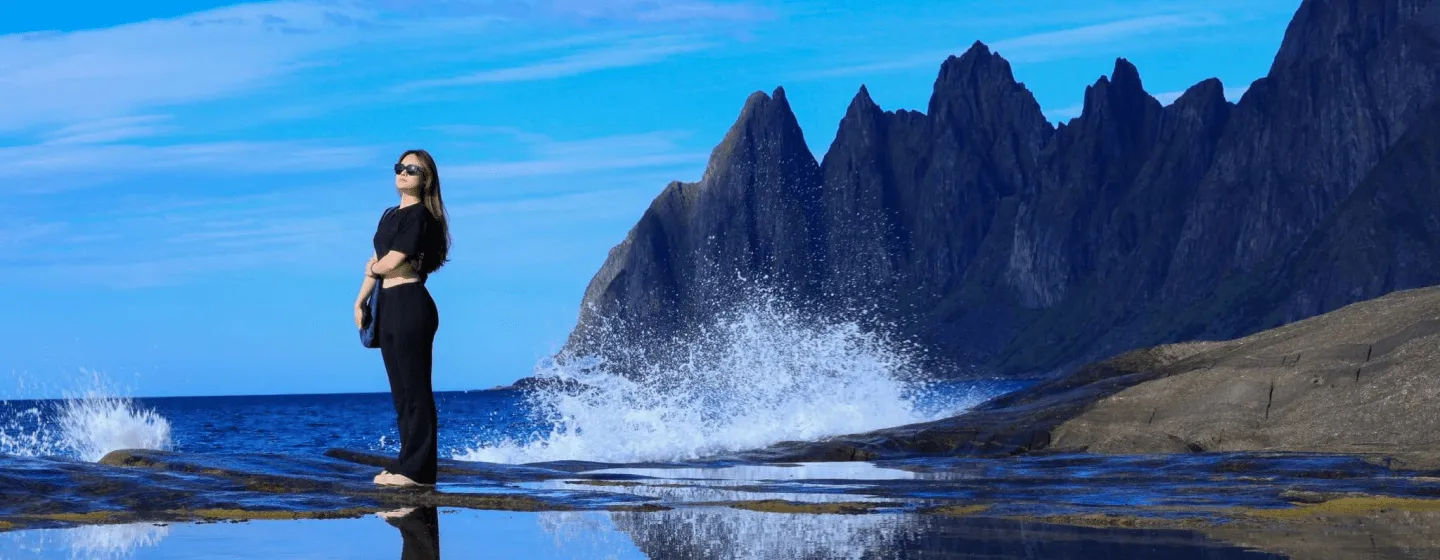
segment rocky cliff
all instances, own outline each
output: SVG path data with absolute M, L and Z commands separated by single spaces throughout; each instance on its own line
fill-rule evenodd
M 1406 133 L 1424 119 L 1440 88 L 1440 0 L 1305 0 L 1294 15 L 1272 67 L 1237 103 L 1228 103 L 1218 80 L 1203 80 L 1165 107 L 1145 91 L 1139 70 L 1124 59 L 1085 91 L 1082 116 L 1053 127 L 1003 58 L 980 43 L 942 63 L 926 112 L 881 110 L 861 86 L 821 162 L 808 152 L 783 90 L 752 95 L 697 183 L 672 183 L 655 199 L 587 288 L 570 349 L 659 349 L 762 285 L 807 310 L 878 309 L 873 316 L 927 347 L 937 366 L 976 366 L 1016 375 L 1061 370 L 1133 348 L 1196 338 L 1231 339 L 1395 290 L 1440 282 L 1430 248 L 1440 243 L 1429 136 Z

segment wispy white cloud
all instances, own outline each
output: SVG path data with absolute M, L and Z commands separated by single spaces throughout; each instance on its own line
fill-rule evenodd
M 626 187 L 599 189 L 511 199 L 460 203 L 452 205 L 447 209 L 451 216 L 457 219 L 485 216 L 505 216 L 513 219 L 526 220 L 538 215 L 550 220 L 561 219 L 593 219 L 614 217 L 618 212 L 627 215 L 638 215 L 645 206 L 632 203 L 646 194 L 652 196 L 659 190 L 658 186 L 644 187 L 631 186 Z
M 678 0 L 515 0 L 504 1 L 486 0 L 377 0 L 376 4 L 382 8 L 439 17 L 480 13 L 496 15 L 512 19 L 557 18 L 598 22 L 650 22 L 667 23 L 705 21 L 722 21 L 745 22 L 773 18 L 774 10 L 750 2 Z
M 43 222 L 23 217 L 12 216 L 0 223 L 0 249 L 4 249 L 12 255 L 17 251 L 65 232 L 69 226 L 68 222 L 58 221 Z
M 413 81 L 395 86 L 396 91 L 410 91 L 430 88 L 554 79 L 578 75 L 596 71 L 650 64 L 678 55 L 706 49 L 713 45 L 697 38 L 675 37 L 647 37 L 628 40 L 582 52 L 524 64 L 483 70 L 453 77 Z
M 129 178 L 136 172 L 165 171 L 183 171 L 194 174 L 256 175 L 293 173 L 354 168 L 372 163 L 381 156 L 377 148 L 358 146 L 338 146 L 302 141 L 218 141 L 214 142 L 163 145 L 66 143 L 25 145 L 0 148 L 0 159 L 6 162 L 7 176 L 16 180 L 6 189 L 12 194 L 27 192 L 52 192 Z
M 385 0 L 286 0 L 240 4 L 166 19 L 155 19 L 98 29 L 0 34 L 0 88 L 7 102 L 0 104 L 0 134 L 20 132 L 43 126 L 65 126 L 78 122 L 131 117 L 194 103 L 221 100 L 284 86 L 283 78 L 332 65 L 336 51 L 363 46 L 407 47 L 443 44 L 472 36 L 500 21 L 539 23 L 578 19 L 649 25 L 676 28 L 678 20 L 702 27 L 705 22 L 748 21 L 769 12 L 748 3 L 630 0 L 527 2 L 466 1 L 416 2 Z M 448 79 L 460 84 L 552 78 L 601 69 L 644 64 L 703 47 L 697 42 L 663 38 L 635 39 L 540 63 L 501 68 Z M 417 13 L 396 18 L 396 9 L 411 9 Z M 451 11 L 429 9 L 451 5 Z
M 676 166 L 684 164 L 703 163 L 708 154 L 701 152 L 637 155 L 614 157 L 601 157 L 542 159 L 519 161 L 471 164 L 458 167 L 451 174 L 474 180 L 484 180 L 551 175 L 569 175 L 601 171 L 625 170 L 661 166 Z
M 0 36 L 0 87 L 7 101 L 0 105 L 0 131 L 13 131 L 43 125 L 132 116 L 134 112 L 232 96 L 272 84 L 274 79 L 321 62 L 315 55 L 358 40 L 363 32 L 355 22 L 366 20 L 368 12 L 352 3 L 275 2 L 232 6 L 170 19 L 144 21 L 107 28 L 66 32 L 29 33 Z
M 552 0 L 548 3 L 560 13 L 591 19 L 632 19 L 636 21 L 665 23 L 698 21 L 735 21 L 746 22 L 774 18 L 775 12 L 768 8 L 744 2 L 657 1 L 651 0 Z
M 360 268 L 369 254 L 369 237 L 381 209 L 362 207 L 352 201 L 333 203 L 328 201 L 367 187 L 355 185 L 297 187 L 306 197 L 269 195 L 208 196 L 129 203 L 113 212 L 78 215 L 72 221 L 36 222 L 0 226 L 0 244 L 13 264 L 0 281 L 131 289 L 184 284 L 210 276 L 249 269 L 284 267 L 312 270 L 354 267 L 358 283 Z M 531 194 L 487 201 L 462 193 L 448 204 L 458 261 L 478 259 L 510 266 L 562 262 L 585 256 L 603 259 L 603 250 L 578 252 L 577 231 L 591 237 L 598 228 L 620 236 L 664 183 L 642 173 L 626 179 L 607 176 L 585 191 Z
M 1098 21 L 1114 21 L 1148 17 L 1157 15 L 1190 13 L 1196 10 L 1198 3 L 1193 0 L 1148 0 L 1141 2 L 1130 0 L 1094 0 L 1084 3 L 1054 3 L 1038 13 L 1031 5 L 1015 3 L 1004 7 L 1009 12 L 989 18 L 988 25 L 1002 25 L 1022 22 L 1027 25 L 1052 26 L 1067 26 L 1088 25 Z M 1208 0 L 1202 4 L 1204 11 L 1212 13 L 1223 13 L 1227 21 L 1252 21 L 1260 18 L 1277 17 L 1291 17 L 1301 0 L 1292 0 L 1285 2 L 1258 2 L 1254 0 Z
M 381 195 L 390 186 L 365 182 L 324 184 L 300 183 L 258 192 L 249 188 L 224 196 L 202 188 L 167 193 L 127 196 L 117 190 L 105 203 L 75 208 L 60 200 L 40 215 L 65 217 L 11 222 L 0 227 L 0 245 L 17 265 L 8 270 L 4 280 L 135 288 L 186 283 L 205 276 L 256 267 L 290 266 L 322 268 L 361 264 L 368 255 L 368 237 L 381 210 L 365 206 L 369 191 Z M 478 247 L 499 243 L 557 244 L 557 255 L 574 253 L 568 242 L 579 231 L 607 230 L 619 236 L 667 181 L 701 170 L 707 155 L 682 148 L 685 133 L 669 131 L 562 140 L 512 127 L 453 125 L 441 127 L 458 141 L 498 137 L 524 145 L 522 160 L 440 164 L 455 231 L 476 258 L 495 258 Z M 293 165 L 314 165 L 315 155 L 268 145 L 255 147 L 252 164 L 280 169 Z M 162 164 L 152 156 L 137 165 L 150 166 L 192 164 L 198 169 L 217 169 L 217 161 L 171 157 Z M 222 166 L 241 167 L 248 158 L 229 155 Z M 583 176 L 583 180 L 555 182 L 553 178 Z M 345 156 L 331 163 L 355 163 Z M 274 159 L 287 152 L 291 159 Z M 33 198 L 39 205 L 49 198 Z
M 555 37 L 549 37 L 515 43 L 494 45 L 486 54 L 503 56 L 568 49 L 589 48 L 622 42 L 636 38 L 635 30 L 627 29 L 609 29 L 601 32 L 574 34 Z
M 74 124 L 46 133 L 42 144 L 51 145 L 109 143 L 158 135 L 172 130 L 173 126 L 162 124 L 170 120 L 169 115 L 136 115 L 138 116 L 108 118 Z
M 1214 12 L 1189 12 L 1174 14 L 1154 14 L 1051 31 L 1022 35 L 991 42 L 983 40 L 990 48 L 1012 63 L 1023 63 L 1062 59 L 1086 54 L 1086 48 L 1111 44 L 1163 33 L 1173 33 L 1187 29 L 1211 27 L 1225 23 L 1226 19 Z M 796 77 L 802 79 L 811 79 L 861 75 L 937 65 L 949 56 L 956 55 L 968 49 L 969 45 L 957 49 L 930 52 L 871 62 L 865 62 L 803 72 Z
M 932 52 L 922 56 L 908 56 L 891 60 L 853 64 L 799 72 L 792 77 L 797 80 L 804 80 L 854 76 L 863 76 L 900 70 L 938 65 L 949 53 L 943 54 Z
M 193 127 L 186 105 L 242 99 L 294 101 L 289 107 L 301 116 L 316 99 L 288 94 L 295 80 L 331 72 L 364 79 L 375 65 L 364 63 L 393 43 L 418 53 L 463 42 L 462 37 L 498 19 L 556 19 L 559 12 L 508 14 L 503 4 L 447 17 L 396 17 L 374 0 L 324 0 L 246 4 L 169 19 L 146 21 L 104 29 L 0 36 L 0 90 L 7 93 L 0 115 L 0 155 L 7 163 L 7 183 L 0 194 L 40 193 L 110 183 L 127 184 L 127 189 L 107 189 L 96 196 L 26 197 L 24 210 L 0 226 L 0 243 L 18 266 L 7 270 L 6 280 L 133 287 L 186 282 L 198 276 L 274 264 L 325 266 L 355 248 L 356 267 L 368 253 L 367 238 L 380 209 L 367 209 L 354 193 L 377 184 L 324 188 L 289 176 L 293 173 L 354 169 L 394 155 L 341 139 L 221 139 Z M 552 215 L 557 208 L 581 209 L 565 193 L 626 187 L 659 190 L 663 171 L 701 164 L 708 154 L 683 150 L 673 132 L 565 140 L 505 128 L 526 150 L 518 160 L 475 161 L 445 167 L 448 197 L 464 215 L 486 202 L 511 205 L 510 219 Z M 585 5 L 564 17 L 657 24 L 652 28 L 617 26 L 611 31 L 526 42 L 495 41 L 494 52 L 481 55 L 494 67 L 443 79 L 489 83 L 543 79 L 656 62 L 711 46 L 708 30 L 681 37 L 699 26 L 694 20 L 743 21 L 755 15 L 736 4 L 615 2 Z M 593 172 L 558 190 L 545 178 Z M 278 106 L 247 103 L 240 121 Z M 462 126 L 439 129 L 460 135 L 477 131 Z M 466 189 L 466 181 L 484 180 L 486 189 Z M 282 176 L 285 181 L 251 180 L 259 175 Z M 604 195 L 588 195 L 590 212 Z M 220 197 L 222 190 L 245 194 Z
M 373 225 L 379 211 L 367 212 L 348 206 L 317 208 L 315 198 L 273 193 L 266 195 L 206 196 L 193 194 L 187 199 L 158 198 L 147 202 L 118 203 L 113 211 L 78 213 L 64 221 L 27 223 L 0 231 L 0 240 L 12 239 L 7 253 L 13 266 L 6 270 L 10 280 L 131 288 L 181 284 L 206 274 L 251 268 L 301 264 L 338 258 L 350 250 L 358 268 L 369 255 L 364 231 Z
M 24 263 L 13 267 L 10 280 L 49 285 L 73 285 L 78 284 L 123 289 L 145 288 L 183 284 L 201 275 L 261 268 L 272 268 L 301 261 L 304 257 L 291 248 L 274 247 L 261 251 L 210 253 L 163 258 L 153 258 L 145 253 L 130 261 L 82 260 L 50 264 Z
M 524 159 L 500 161 L 466 163 L 448 167 L 442 172 L 445 177 L 466 181 L 486 181 L 532 177 L 570 175 L 602 171 L 635 170 L 689 166 L 702 166 L 709 156 L 708 152 L 684 149 L 677 141 L 685 135 L 670 131 L 620 135 L 574 140 L 555 140 L 545 136 L 502 127 L 484 127 L 450 130 L 477 132 L 484 131 L 508 134 L 528 144 L 530 155 Z
M 423 130 L 430 130 L 456 137 L 473 137 L 485 135 L 504 135 L 529 144 L 541 144 L 553 142 L 551 138 L 542 134 L 528 132 L 514 127 L 464 124 L 443 124 L 422 127 Z
M 1077 46 L 1104 44 L 1159 33 L 1171 33 L 1189 28 L 1201 28 L 1223 24 L 1226 20 L 1217 14 L 1205 12 L 1155 15 L 1084 26 L 1057 31 L 1038 33 L 998 41 L 990 45 L 993 50 L 1013 61 L 1050 59 L 1071 56 L 1066 50 Z

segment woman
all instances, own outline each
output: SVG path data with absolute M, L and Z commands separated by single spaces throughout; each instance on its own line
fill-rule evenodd
M 397 418 L 401 447 L 397 458 L 373 480 L 376 484 L 400 486 L 433 485 L 436 479 L 437 461 L 437 416 L 432 390 L 432 348 L 438 325 L 438 310 L 425 285 L 428 276 L 448 261 L 450 238 L 437 170 L 433 158 L 425 150 L 408 150 L 395 165 L 395 185 L 400 195 L 400 203 L 383 214 L 373 238 L 374 254 L 366 264 L 366 276 L 355 305 L 356 328 L 361 325 L 366 297 L 372 289 L 383 289 L 376 317 L 381 353 L 388 376 Z

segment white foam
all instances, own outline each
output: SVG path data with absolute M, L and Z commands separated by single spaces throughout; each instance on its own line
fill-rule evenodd
M 595 389 L 572 394 L 556 388 L 534 391 L 528 404 L 554 428 L 535 437 L 484 442 L 454 455 L 459 460 L 514 463 L 569 459 L 617 462 L 690 460 L 738 450 L 752 449 L 787 440 L 808 440 L 930 420 L 955 414 L 987 397 L 977 391 L 952 399 L 923 398 L 930 387 L 914 364 L 913 351 L 851 321 L 805 320 L 772 297 L 759 297 L 755 302 L 716 321 L 703 335 L 682 345 L 681 358 L 665 366 L 653 365 L 631 379 L 608 370 L 598 358 L 559 360 L 537 367 L 536 376 L 575 380 Z
M 168 420 L 153 410 L 138 408 L 132 399 L 119 396 L 100 373 L 92 373 L 88 388 L 82 392 L 66 391 L 64 399 L 35 402 L 33 406 L 13 411 L 0 420 L 0 454 L 29 457 L 58 456 L 96 462 L 110 451 L 121 449 L 143 449 L 166 450 L 171 448 L 171 429 Z M 9 407 L 0 410 L 9 412 Z

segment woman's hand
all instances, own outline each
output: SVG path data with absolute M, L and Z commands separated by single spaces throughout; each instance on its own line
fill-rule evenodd
M 357 329 L 363 328 L 363 316 L 364 314 L 362 304 L 356 304 L 354 307 L 354 318 Z
M 373 276 L 371 269 L 372 265 L 379 261 L 373 254 L 372 256 L 367 262 L 365 266 L 365 276 Z

